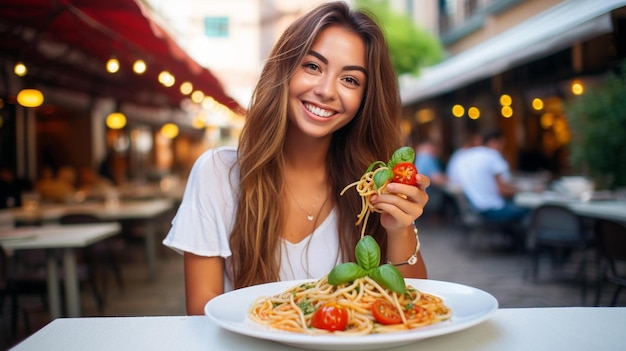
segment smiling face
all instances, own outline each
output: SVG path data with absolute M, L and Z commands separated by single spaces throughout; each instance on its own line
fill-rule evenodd
M 304 134 L 314 137 L 323 137 L 328 136 L 351 121 L 359 109 L 364 93 L 367 80 L 365 52 L 365 45 L 363 41 L 358 35 L 339 26 L 330 26 L 322 31 L 299 66 L 289 84 L 289 109 L 288 114 L 291 124 Z

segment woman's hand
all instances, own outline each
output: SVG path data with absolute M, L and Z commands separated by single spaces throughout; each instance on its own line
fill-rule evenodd
M 389 183 L 386 188 L 387 192 L 380 195 L 371 195 L 370 202 L 376 209 L 381 211 L 381 224 L 387 231 L 389 235 L 393 235 L 394 232 L 405 231 L 408 226 L 412 226 L 415 220 L 421 216 L 428 199 L 428 195 L 425 190 L 430 184 L 430 179 L 426 176 L 419 174 L 416 176 L 417 182 L 417 186 L 397 183 Z

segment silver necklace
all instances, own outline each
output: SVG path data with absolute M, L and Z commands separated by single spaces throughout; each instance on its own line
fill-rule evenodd
M 300 204 L 295 197 L 292 192 L 288 189 L 287 190 L 297 206 L 301 211 L 307 215 L 307 217 L 306 217 L 308 221 L 313 221 L 315 217 L 314 217 L 313 213 L 318 204 L 320 199 L 320 195 L 318 194 L 312 207 L 310 211 L 305 210 Z

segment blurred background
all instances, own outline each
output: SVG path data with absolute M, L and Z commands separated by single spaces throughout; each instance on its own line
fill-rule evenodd
M 235 145 L 245 119 L 247 107 L 262 66 L 276 39 L 295 18 L 323 1 L 259 0 L 0 0 L 0 170 L 1 178 L 0 214 L 7 227 L 41 225 L 43 219 L 19 215 L 20 209 L 52 203 L 77 206 L 104 201 L 109 207 L 128 201 L 171 199 L 169 210 L 159 214 L 157 235 L 164 235 L 180 200 L 188 173 L 195 159 L 207 149 L 221 145 Z M 415 146 L 424 139 L 433 143 L 441 168 L 475 132 L 496 128 L 503 132 L 506 142 L 502 151 L 521 190 L 537 192 L 552 190 L 571 199 L 602 197 L 622 201 L 626 198 L 626 64 L 626 0 L 358 0 L 350 3 L 369 8 L 384 28 L 402 95 L 403 128 L 407 145 Z M 126 285 L 131 287 L 103 312 L 85 302 L 86 315 L 184 314 L 180 256 L 160 252 L 157 267 L 161 273 L 156 283 L 135 277 L 143 274 L 143 260 L 126 259 Z M 460 256 L 457 250 L 468 251 L 461 245 L 432 241 L 432 246 L 448 253 L 442 256 L 431 252 L 432 258 L 460 259 L 458 263 L 443 262 L 433 270 L 436 278 L 492 287 L 496 278 L 511 283 L 501 294 L 509 296 L 526 284 L 521 281 L 513 283 L 505 277 L 521 278 L 519 253 Z M 467 227 L 460 208 L 433 201 L 423 222 L 445 240 L 462 235 Z M 503 306 L 557 305 L 559 300 L 579 304 L 577 292 L 571 300 L 561 300 L 572 285 L 563 285 L 532 300 L 508 299 Z M 474 267 L 483 274 L 496 266 L 510 271 L 493 276 L 460 274 L 451 267 L 468 267 L 480 256 L 488 261 Z M 140 233 L 145 223 L 123 222 L 123 233 Z M 22 337 L 37 328 L 18 322 Z M 49 185 L 62 178 L 65 188 Z M 567 180 L 575 180 L 576 188 L 568 188 Z M 161 295 L 154 295 L 155 284 L 162 290 Z M 154 310 L 169 300 L 168 308 Z

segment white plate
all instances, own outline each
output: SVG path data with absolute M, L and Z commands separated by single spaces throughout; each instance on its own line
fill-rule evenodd
M 358 336 L 310 335 L 283 331 L 260 327 L 256 328 L 250 326 L 251 321 L 247 317 L 248 308 L 255 299 L 260 296 L 269 296 L 277 294 L 304 281 L 289 281 L 264 284 L 236 290 L 221 295 L 209 301 L 205 306 L 205 314 L 221 327 L 236 333 L 253 337 L 270 340 L 288 345 L 309 349 L 326 350 L 359 350 L 389 348 L 407 344 L 423 339 L 451 333 L 471 327 L 488 319 L 498 309 L 498 302 L 491 294 L 475 288 L 459 284 L 433 280 L 411 279 L 405 279 L 407 284 L 411 285 L 421 291 L 439 296 L 452 310 L 452 316 L 450 320 L 422 328 L 399 332 Z

